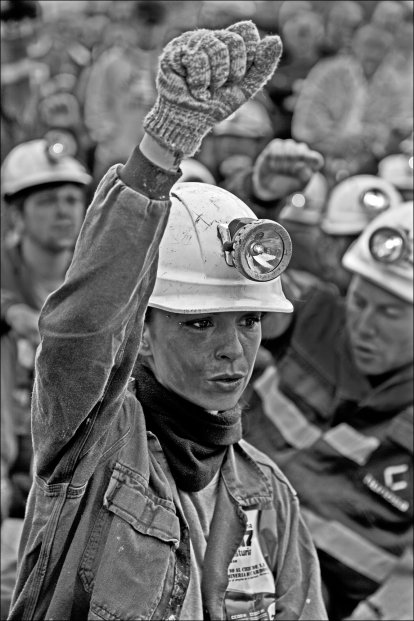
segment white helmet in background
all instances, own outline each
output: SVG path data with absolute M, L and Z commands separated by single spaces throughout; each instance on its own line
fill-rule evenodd
M 291 255 L 291 244 L 289 235 L 281 225 L 271 220 L 258 220 L 254 213 L 238 198 L 224 189 L 202 183 L 189 182 L 176 184 L 171 191 L 171 210 L 167 227 L 160 245 L 158 271 L 154 290 L 149 302 L 149 306 L 176 313 L 193 313 L 235 311 L 292 312 L 293 306 L 285 297 L 282 290 L 280 275 L 287 266 Z
M 357 235 L 364 230 L 369 222 L 383 212 L 389 209 L 393 209 L 403 201 L 402 197 L 391 182 L 374 175 L 354 175 L 337 184 L 332 190 L 327 204 L 326 211 L 320 225 L 323 232 L 329 235 Z
M 379 176 L 395 186 L 399 190 L 403 191 L 408 190 L 412 191 L 414 186 L 413 165 L 414 159 L 412 155 L 410 156 L 401 153 L 389 155 L 379 162 L 378 167 L 378 172 Z
M 58 142 L 52 144 L 42 138 L 19 144 L 13 148 L 4 160 L 1 169 L 1 193 L 6 199 L 10 199 L 19 192 L 51 183 L 73 183 L 88 186 L 92 179 L 82 164 L 78 160 L 64 153 L 64 145 Z
M 195 182 L 201 182 L 210 184 L 215 186 L 215 181 L 214 177 L 208 168 L 203 164 L 199 161 L 193 158 L 186 158 L 181 161 L 180 166 L 182 174 L 180 178 L 179 183 L 192 181 Z
M 319 172 L 315 172 L 311 179 L 302 192 L 298 192 L 293 194 L 288 197 L 285 204 L 280 213 L 280 219 L 288 221 L 311 225 L 318 224 L 322 216 L 326 203 L 328 192 L 328 182 L 325 176 Z
M 342 261 L 345 268 L 354 273 L 359 274 L 383 289 L 408 302 L 413 302 L 413 201 L 402 203 L 396 208 L 383 213 L 372 221 L 345 253 Z

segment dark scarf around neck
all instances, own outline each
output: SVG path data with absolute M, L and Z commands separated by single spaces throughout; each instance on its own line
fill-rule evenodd
M 161 445 L 178 488 L 184 491 L 192 492 L 201 490 L 211 481 L 220 467 L 228 447 L 240 440 L 242 435 L 241 418 L 241 409 L 237 406 L 233 409 L 215 414 L 209 412 L 165 388 L 157 380 L 150 369 L 142 364 L 135 366 L 136 394 L 143 408 L 147 429 L 156 435 Z

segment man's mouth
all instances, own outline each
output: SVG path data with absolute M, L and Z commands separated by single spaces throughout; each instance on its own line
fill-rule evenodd
M 371 358 L 376 356 L 376 353 L 374 349 L 368 346 L 359 343 L 354 345 L 353 346 L 354 353 L 359 357 L 367 358 Z

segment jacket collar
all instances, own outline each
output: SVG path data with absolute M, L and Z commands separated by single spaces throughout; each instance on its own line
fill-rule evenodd
M 369 408 L 381 412 L 398 412 L 413 403 L 413 363 L 410 363 L 399 370 L 388 379 L 371 391 L 360 403 L 360 407 Z
M 236 503 L 245 508 L 258 508 L 263 509 L 272 505 L 273 497 L 273 490 L 271 482 L 265 473 L 243 447 L 244 441 L 229 446 L 221 468 L 221 472 L 227 491 Z M 176 485 L 159 441 L 153 433 L 147 432 L 148 443 L 150 452 L 159 464 L 170 485 L 172 491 Z M 166 497 L 170 495 L 163 488 Z
M 243 441 L 229 447 L 221 470 L 223 479 L 229 493 L 237 503 L 246 508 L 265 508 L 272 505 L 273 493 L 271 482 L 268 477 L 258 464 L 246 451 L 243 447 Z

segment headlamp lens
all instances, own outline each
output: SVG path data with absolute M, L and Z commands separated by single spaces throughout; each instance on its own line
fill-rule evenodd
M 385 263 L 394 263 L 400 260 L 404 253 L 406 244 L 402 234 L 395 230 L 390 228 L 382 228 L 384 229 L 379 229 L 372 234 L 369 241 L 369 248 L 372 255 L 376 260 Z
M 387 210 L 390 206 L 390 197 L 386 193 L 379 189 L 373 188 L 366 191 L 361 195 L 360 200 L 362 206 L 366 211 L 370 217 L 374 217 L 380 213 Z
M 306 199 L 304 195 L 300 193 L 295 193 L 291 198 L 291 205 L 297 208 L 304 208 L 306 204 Z
M 286 230 L 276 222 L 269 220 L 258 220 L 244 226 L 236 232 L 233 241 L 233 258 L 235 267 L 247 278 L 258 281 L 266 281 L 274 279 L 285 270 L 290 260 L 292 252 L 291 240 Z
M 77 151 L 76 139 L 68 132 L 64 130 L 50 129 L 44 137 L 47 143 L 46 151 L 48 159 L 53 163 L 57 163 L 63 158 L 67 156 L 75 156 Z

